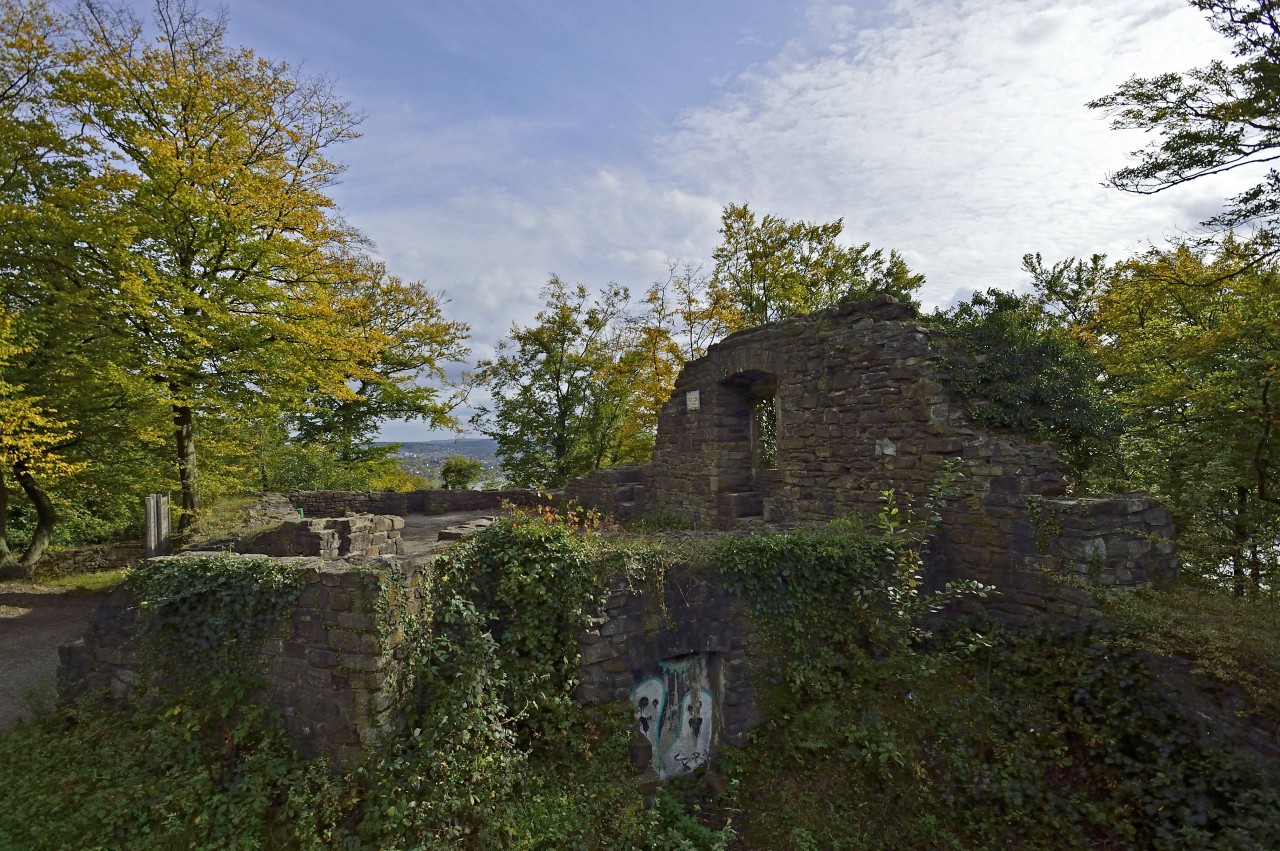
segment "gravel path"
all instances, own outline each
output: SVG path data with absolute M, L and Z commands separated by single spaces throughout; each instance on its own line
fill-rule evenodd
M 101 595 L 25 583 L 0 583 L 0 731 L 8 730 L 21 720 L 30 719 L 37 712 L 53 708 L 59 645 L 74 641 L 82 635 Z

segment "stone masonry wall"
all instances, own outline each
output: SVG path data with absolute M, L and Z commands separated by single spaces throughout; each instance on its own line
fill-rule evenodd
M 1042 573 L 1096 552 L 1101 539 L 1106 550 L 1102 573 L 1113 585 L 1166 581 L 1176 575 L 1172 521 L 1166 510 L 1135 495 L 1097 501 L 1066 498 L 1064 468 L 1053 444 L 975 426 L 949 381 L 934 332 L 915 321 L 912 308 L 883 297 L 740 332 L 711 347 L 706 356 L 685 366 L 661 415 L 652 465 L 634 475 L 644 485 L 631 512 L 676 515 L 695 528 L 739 528 L 756 523 L 791 524 L 879 511 L 884 490 L 921 505 L 948 459 L 961 459 L 962 493 L 950 502 L 934 552 L 934 568 L 951 577 L 974 578 L 1010 592 L 1003 602 L 1011 616 L 1080 605 L 1077 594 L 1065 602 L 1048 598 Z M 771 469 L 760 449 L 758 410 L 771 408 L 776 422 L 776 464 Z M 1071 521 L 1037 527 L 1029 506 L 1036 500 Z M 587 496 L 609 488 L 604 474 L 567 489 Z
M 404 655 L 403 619 L 421 613 L 420 562 L 413 560 L 371 560 L 358 564 L 311 558 L 293 558 L 285 560 L 304 575 L 305 585 L 281 637 L 269 639 L 260 653 L 267 679 L 267 699 L 281 708 L 289 738 L 303 755 L 327 754 L 337 765 L 350 765 L 397 723 L 396 709 L 407 696 L 396 692 L 403 680 L 394 674 Z M 126 700 L 137 682 L 137 650 L 133 640 L 136 601 L 122 588 L 105 597 L 81 641 L 60 648 L 59 689 L 64 697 L 83 691 L 106 691 L 115 702 Z M 395 581 L 386 591 L 380 587 L 379 575 Z
M 354 555 L 372 557 L 403 554 L 404 550 L 401 531 L 404 527 L 404 518 L 399 516 L 357 515 L 344 517 L 286 520 L 271 528 L 256 532 L 235 543 L 236 552 L 282 557 L 287 556 L 316 556 L 333 559 Z
M 378 492 L 314 491 L 292 492 L 281 495 L 306 517 L 330 518 L 353 514 L 367 514 L 404 516 L 408 514 L 441 514 L 465 511 L 498 509 L 506 502 L 518 505 L 529 505 L 538 503 L 538 495 L 531 492 L 514 490 L 492 491 L 429 489 L 405 492 L 386 491 Z
M 577 699 L 588 705 L 631 699 L 640 715 L 646 749 L 636 755 L 638 766 L 664 776 L 685 772 L 706 762 L 721 745 L 742 745 L 748 731 L 763 721 L 753 682 L 750 627 L 734 598 L 721 585 L 715 570 L 676 567 L 659 588 L 613 587 L 593 626 L 582 634 Z M 303 575 L 305 583 L 296 608 L 279 636 L 267 640 L 259 653 L 267 681 L 265 698 L 281 708 L 288 737 L 303 755 L 326 755 L 339 767 L 352 765 L 400 722 L 399 710 L 414 699 L 402 666 L 407 660 L 406 627 L 423 613 L 424 587 L 433 555 L 418 559 L 386 558 L 345 561 L 306 557 L 282 559 Z M 64 698 L 83 692 L 105 692 L 114 703 L 126 702 L 137 684 L 136 600 L 122 588 L 103 599 L 81 641 L 60 647 L 59 690 Z
M 144 555 L 142 542 L 130 542 L 120 543 L 61 550 L 57 549 L 47 550 L 38 565 L 39 576 L 52 577 L 115 570 L 135 565 L 143 559 Z
M 648 468 L 636 466 L 620 466 L 599 469 L 570 482 L 564 490 L 563 495 L 566 500 L 593 507 L 623 522 L 631 520 L 644 513 L 649 506 Z
M 669 572 L 661 588 L 633 589 L 620 584 L 612 589 L 594 627 L 582 635 L 577 699 L 589 705 L 630 699 L 636 707 L 649 748 L 636 759 L 642 768 L 652 766 L 660 775 L 683 773 L 706 762 L 719 746 L 744 744 L 747 732 L 764 721 L 753 682 L 751 629 L 738 602 L 723 587 L 714 568 L 700 570 L 678 565 Z M 704 695 L 689 693 L 684 679 L 672 672 L 691 669 L 701 673 L 701 685 L 691 684 Z

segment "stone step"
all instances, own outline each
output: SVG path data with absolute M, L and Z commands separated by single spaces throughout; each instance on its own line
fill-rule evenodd
M 494 517 L 483 517 L 469 522 L 441 529 L 437 536 L 437 541 L 458 540 L 471 536 L 486 528 L 498 519 Z
M 748 491 L 752 489 L 752 476 L 751 472 L 739 473 L 728 473 L 720 471 L 710 477 L 709 483 L 712 490 L 719 493 L 728 493 Z
M 736 518 L 758 516 L 763 516 L 763 501 L 766 493 L 759 491 L 743 491 L 731 493 L 722 493 L 717 495 L 717 513 L 723 517 Z

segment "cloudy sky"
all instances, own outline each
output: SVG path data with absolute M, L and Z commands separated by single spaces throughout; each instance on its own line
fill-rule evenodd
M 613 281 L 639 292 L 665 272 L 665 260 L 706 261 L 715 245 L 721 207 L 746 200 L 757 212 L 821 221 L 843 218 L 849 240 L 898 249 L 928 279 L 921 297 L 927 306 L 944 305 L 974 289 L 1020 286 L 1020 257 L 1037 250 L 1050 260 L 1102 252 L 1118 257 L 1186 231 L 1214 212 L 1232 186 L 1205 183 L 1150 197 L 1125 196 L 1100 184 L 1144 138 L 1109 130 L 1105 118 L 1083 107 L 1132 75 L 1184 69 L 1227 54 L 1227 45 L 1183 0 L 858 0 L 653 0 L 625 3 L 592 0 L 229 0 L 230 40 L 336 78 L 338 91 L 365 115 L 362 138 L 337 154 L 350 168 L 334 194 L 347 217 L 369 235 L 392 272 L 447 293 L 450 315 L 472 324 L 475 356 L 485 357 L 513 322 L 526 323 L 538 309 L 538 291 L 551 272 L 595 287 Z M 439 438 L 418 424 L 392 424 L 383 429 L 388 440 Z

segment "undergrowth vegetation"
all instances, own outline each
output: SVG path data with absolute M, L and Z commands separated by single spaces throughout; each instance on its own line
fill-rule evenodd
M 1119 597 L 1110 604 L 1121 619 L 1050 620 L 1016 631 L 976 617 L 931 618 L 948 600 L 986 590 L 957 584 L 924 594 L 920 564 L 933 512 L 947 491 L 945 475 L 919 520 L 887 494 L 875 531 L 844 520 L 815 531 L 725 539 L 715 557 L 728 582 L 747 598 L 775 663 L 767 710 L 770 720 L 745 747 L 722 755 L 720 767 L 736 786 L 746 848 L 880 850 L 891 836 L 893 849 L 1037 848 L 1263 849 L 1280 847 L 1280 771 L 1227 741 L 1227 732 L 1199 722 L 1154 675 L 1149 651 L 1187 651 L 1194 643 L 1210 672 L 1250 687 L 1257 708 L 1276 700 L 1274 649 L 1280 634 L 1273 604 L 1230 628 L 1211 626 L 1178 594 Z M 1218 599 L 1209 606 L 1224 618 L 1233 601 Z
M 640 583 L 660 562 L 645 546 L 605 546 L 576 518 L 530 517 L 496 525 L 432 564 L 425 616 L 408 630 L 414 663 L 403 673 L 412 690 L 403 729 L 359 767 L 344 774 L 332 774 L 324 760 L 303 760 L 287 744 L 275 710 L 252 699 L 263 682 L 250 650 L 279 628 L 299 592 L 295 575 L 268 559 L 196 558 L 150 563 L 126 580 L 138 599 L 139 639 L 148 663 L 138 682 L 158 681 L 125 712 L 109 712 L 86 701 L 0 738 L 0 848 L 420 848 L 637 849 L 706 851 L 726 847 L 732 833 L 706 829 L 663 791 L 653 807 L 638 793 L 628 752 L 633 723 L 628 712 L 580 707 L 571 697 L 579 632 L 612 578 L 628 573 Z
M 1280 730 L 1280 595 L 1243 597 L 1184 586 L 1168 590 L 1136 592 L 1118 589 L 1101 597 L 1107 616 L 1129 628 L 1130 645 L 1167 656 L 1184 658 L 1193 662 L 1194 670 L 1226 685 L 1241 688 L 1260 715 L 1268 717 Z
M 739 796 L 751 813 L 745 821 L 746 847 L 778 849 L 879 849 L 891 835 L 894 849 L 1037 848 L 1262 849 L 1280 847 L 1276 772 L 1233 750 L 1187 719 L 1167 694 L 1157 687 L 1140 652 L 1117 645 L 1117 634 L 1104 627 L 1063 623 L 1019 635 L 991 629 L 980 639 L 968 628 L 933 638 L 912 657 L 895 654 L 854 680 L 830 681 L 829 694 L 804 698 L 784 684 L 771 694 L 771 720 L 744 749 L 724 755 L 725 771 L 739 782 Z
M 340 774 L 291 750 L 274 710 L 253 700 L 262 679 L 246 650 L 278 630 L 298 591 L 295 577 L 266 560 L 176 560 L 129 575 L 152 668 L 139 679 L 164 681 L 124 713 L 81 703 L 0 738 L 0 847 L 570 849 L 879 849 L 1006 848 L 1280 848 L 1280 775 L 1189 719 L 1150 671 L 1147 649 L 1181 652 L 1198 645 L 1204 669 L 1243 685 L 1262 706 L 1276 691 L 1254 664 L 1271 663 L 1280 631 L 1261 609 L 1233 626 L 1213 602 L 1208 622 L 1179 594 L 1129 596 L 1111 604 L 1113 622 L 1047 623 L 1024 633 L 937 614 L 946 602 L 986 590 L 969 584 L 927 591 L 922 560 L 935 505 L 946 492 L 946 478 L 918 513 L 887 494 L 879 518 L 781 534 L 726 537 L 714 541 L 598 535 L 596 518 L 579 514 L 524 517 L 495 524 L 427 567 L 425 613 L 405 630 L 414 661 L 403 670 L 404 724 L 364 765 Z M 646 801 L 629 754 L 634 733 L 630 707 L 581 708 L 572 698 L 579 636 L 612 582 L 658 590 L 669 565 L 708 559 L 743 600 L 755 628 L 755 679 L 770 720 L 742 748 L 723 750 L 705 783 L 673 783 Z

